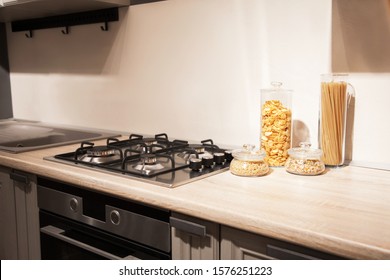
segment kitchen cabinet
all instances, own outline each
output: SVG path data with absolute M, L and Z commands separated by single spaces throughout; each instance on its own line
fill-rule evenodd
M 74 13 L 97 10 L 122 7 L 133 5 L 144 4 L 161 1 L 164 0 L 89 0 L 68 0 L 64 1 L 52 0 L 0 0 L 0 21 L 6 22 L 38 18 L 54 16 Z
M 340 257 L 332 255 L 311 249 L 282 241 L 255 234 L 226 226 L 221 226 L 221 259 L 226 260 L 255 260 L 278 259 L 293 260 L 328 259 L 341 259 Z
M 125 6 L 130 6 L 130 0 L 69 0 L 65 1 L 49 0 L 16 0 L 12 1 L 3 0 L 3 5 L 0 5 L 0 21 L 4 22 L 44 17 L 87 11 L 104 9 Z
M 0 226 L 0 259 L 17 259 L 17 238 L 16 221 L 15 202 L 14 197 L 15 197 L 13 185 L 13 180 L 9 178 L 10 170 L 0 167 Z
M 6 30 L 6 26 L 4 23 L 0 23 L 0 70 L 1 68 L 0 75 L 0 119 L 5 119 L 13 117 L 12 105 L 11 88 L 9 70 L 8 52 Z
M 219 235 L 219 224 L 188 216 L 176 213 L 172 213 L 171 220 L 172 232 L 171 230 L 172 240 L 172 259 L 177 260 L 212 260 L 219 259 L 219 246 L 220 242 Z
M 36 176 L 22 172 L 17 171 L 4 167 L 0 167 L 0 222 L 1 226 L 0 231 L 0 259 L 40 259 L 39 223 L 39 212 L 37 204 L 37 193 Z

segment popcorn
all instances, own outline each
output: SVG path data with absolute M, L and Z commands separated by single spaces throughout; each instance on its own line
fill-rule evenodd
M 288 158 L 288 149 L 290 148 L 291 138 L 291 110 L 286 107 L 278 100 L 267 100 L 262 107 L 262 118 L 261 141 L 261 147 L 265 150 L 267 155 L 265 160 L 267 161 L 270 166 L 284 166 L 286 161 Z

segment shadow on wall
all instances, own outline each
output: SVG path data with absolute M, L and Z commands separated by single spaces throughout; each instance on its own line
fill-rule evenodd
M 390 0 L 378 0 L 374 1 L 360 0 L 349 1 L 343 0 L 333 0 L 332 11 L 332 72 L 377 72 L 377 73 L 390 72 Z
M 69 34 L 62 34 L 63 28 L 55 28 L 38 30 L 34 31 L 32 38 L 26 38 L 24 32 L 12 32 L 9 24 L 8 31 L 10 71 L 17 73 L 65 73 L 88 74 L 96 75 L 108 72 L 113 75 L 119 71 L 119 62 L 114 59 L 120 57 L 123 45 L 117 40 L 123 40 L 124 36 L 120 36 L 121 31 L 125 33 L 128 7 L 119 9 L 119 21 L 108 22 L 108 31 L 104 31 L 100 28 L 104 23 L 74 26 L 69 27 Z
M 306 142 L 310 141 L 310 132 L 308 127 L 303 121 L 299 120 L 293 120 L 293 124 L 292 143 L 292 147 L 299 147 L 299 144 L 302 142 Z M 311 143 L 313 147 L 317 145 L 315 143 Z

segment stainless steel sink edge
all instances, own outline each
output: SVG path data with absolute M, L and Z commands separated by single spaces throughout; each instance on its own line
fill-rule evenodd
M 66 125 L 54 124 L 44 122 L 14 119 L 4 119 L 0 121 L 0 132 L 2 126 L 8 126 L 7 137 L 3 135 L 3 139 L 6 138 L 1 144 L 1 133 L 0 136 L 0 150 L 1 150 L 13 153 L 18 153 L 65 145 L 79 143 L 86 141 L 98 140 L 113 137 L 118 137 L 122 135 L 122 133 L 111 131 Z M 12 131 L 13 124 L 15 127 L 20 126 L 26 127 L 28 131 L 28 127 L 35 128 L 46 128 L 50 129 L 50 133 L 43 133 L 42 135 L 31 137 L 26 137 L 21 140 L 17 139 L 16 134 L 18 133 L 17 129 Z M 14 138 L 12 133 L 16 133 Z M 26 130 L 21 132 L 26 133 Z

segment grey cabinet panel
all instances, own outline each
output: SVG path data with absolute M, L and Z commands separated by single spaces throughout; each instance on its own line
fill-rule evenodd
M 13 113 L 11 91 L 11 85 L 9 72 L 8 49 L 7 45 L 6 28 L 5 24 L 0 22 L 0 119 L 5 119 L 13 117 Z
M 0 259 L 40 259 L 39 214 L 39 210 L 37 204 L 36 176 L 15 171 L 6 168 L 0 167 L 0 219 L 1 223 L 0 236 Z M 25 176 L 25 182 L 15 181 L 11 179 L 12 172 L 16 172 L 18 176 Z
M 9 174 L 10 170 L 5 168 L 0 167 L 0 233 L 0 259 L 18 259 L 17 234 L 16 220 L 15 201 L 15 194 L 13 185 L 13 181 L 9 178 Z
M 237 260 L 270 259 L 301 260 L 326 259 L 341 259 L 341 257 L 336 256 L 315 250 L 305 247 L 260 235 L 225 226 L 221 226 L 221 259 L 228 260 L 233 259 Z
M 208 260 L 219 259 L 219 224 L 188 216 L 176 213 L 172 213 L 173 219 L 171 223 L 172 229 L 172 259 L 179 260 Z

